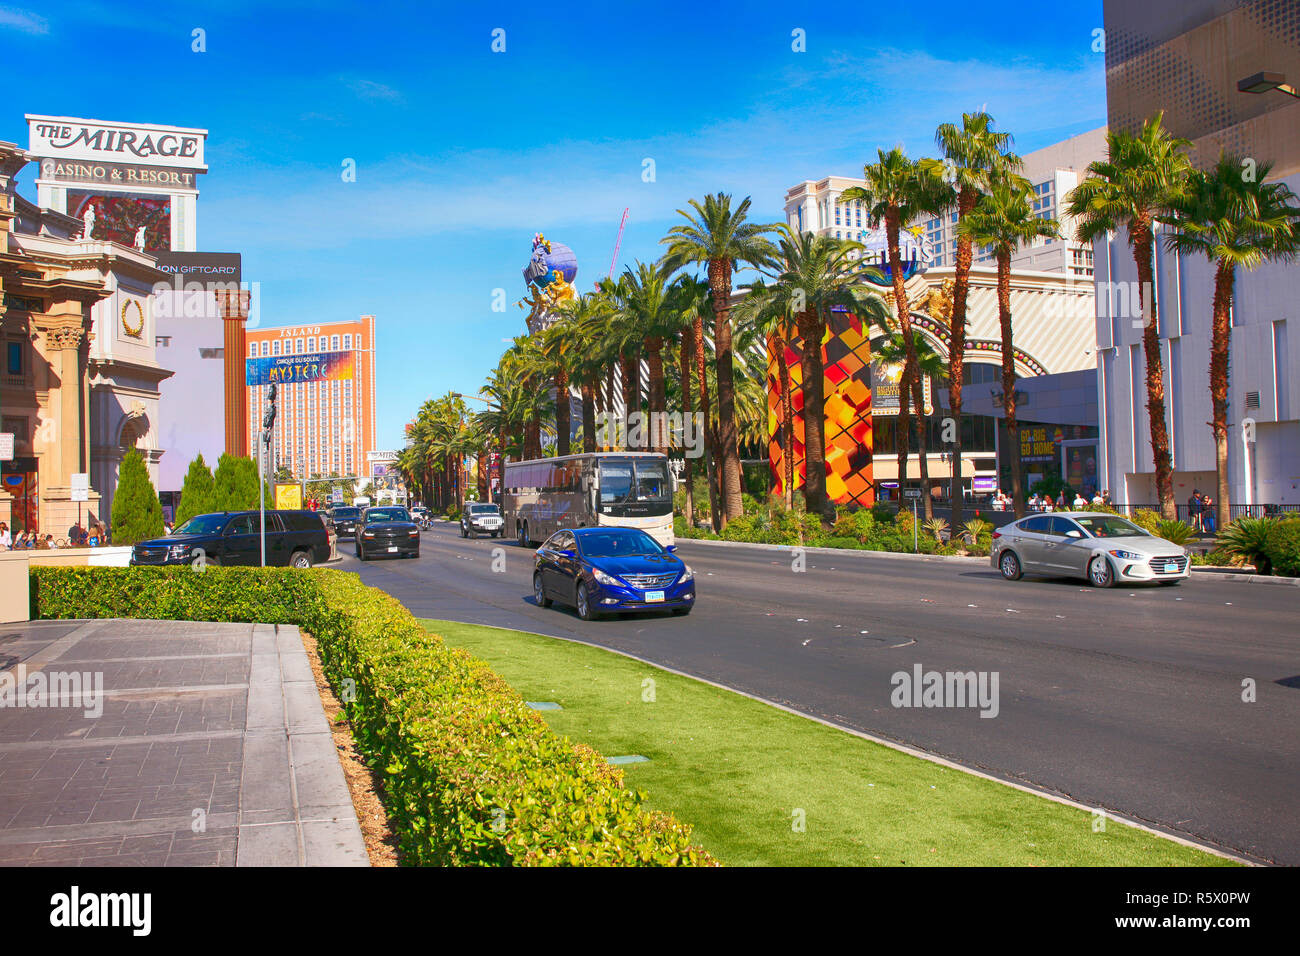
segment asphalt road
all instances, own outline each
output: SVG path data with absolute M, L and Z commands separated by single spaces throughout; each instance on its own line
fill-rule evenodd
M 358 563 L 343 541 L 343 566 L 396 597 L 418 616 L 517 628 L 607 646 L 849 727 L 875 734 L 1261 861 L 1300 866 L 1300 589 L 1194 578 L 1181 586 L 1095 590 L 1082 581 L 1029 579 L 1006 583 L 984 563 L 905 559 L 852 552 L 807 555 L 805 572 L 794 572 L 788 551 L 681 542 L 680 553 L 696 570 L 698 598 L 695 611 L 686 618 L 646 614 L 584 623 L 568 608 L 536 608 L 531 595 L 532 553 L 507 540 L 461 540 L 456 526 L 441 524 L 423 534 L 420 558 Z M 923 670 L 997 672 L 1000 706 L 996 718 L 981 718 L 977 708 L 897 708 L 891 705 L 892 674 Z M 1243 702 L 1243 680 L 1254 680 L 1256 702 Z

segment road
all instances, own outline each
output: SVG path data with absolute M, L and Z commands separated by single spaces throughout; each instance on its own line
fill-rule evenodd
M 1028 579 L 1006 583 L 984 563 L 909 559 L 851 552 L 807 554 L 805 571 L 795 572 L 789 551 L 682 541 L 679 553 L 695 568 L 699 595 L 695 612 L 684 618 L 651 614 L 583 623 L 569 608 L 536 608 L 531 595 L 532 554 L 509 541 L 460 539 L 457 526 L 440 523 L 423 534 L 420 558 L 358 563 L 344 541 L 342 566 L 396 597 L 416 615 L 521 629 L 605 646 L 772 701 L 855 730 L 865 731 L 1260 861 L 1300 866 L 1300 733 L 1300 589 L 1196 578 L 1178 587 L 1093 589 L 1081 581 Z M 1000 711 L 990 720 L 972 708 L 897 708 L 891 705 L 892 674 L 925 670 L 998 673 Z M 1243 681 L 1254 681 L 1256 701 L 1244 702 Z

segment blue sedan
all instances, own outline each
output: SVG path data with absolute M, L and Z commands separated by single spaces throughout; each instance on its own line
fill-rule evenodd
M 545 608 L 555 600 L 574 606 L 582 620 L 593 620 L 605 613 L 657 610 L 669 610 L 678 615 L 689 614 L 695 599 L 694 571 L 673 553 L 640 529 L 592 527 L 558 531 L 537 550 L 533 583 L 535 602 Z

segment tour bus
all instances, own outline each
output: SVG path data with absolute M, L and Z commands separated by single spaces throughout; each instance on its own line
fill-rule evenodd
M 532 542 L 542 542 L 561 529 L 602 525 L 643 529 L 665 547 L 674 543 L 673 520 L 673 480 L 665 454 L 644 452 L 602 452 L 506 463 L 501 505 L 505 528 L 525 548 Z

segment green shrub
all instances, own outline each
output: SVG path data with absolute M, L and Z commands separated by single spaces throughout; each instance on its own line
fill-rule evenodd
M 296 624 L 316 637 L 326 675 L 337 690 L 344 679 L 355 681 L 355 697 L 345 706 L 360 750 L 381 776 L 391 823 L 406 863 L 439 865 L 715 865 L 710 855 L 690 843 L 690 830 L 669 815 L 644 808 L 645 795 L 622 787 L 622 774 L 590 749 L 555 735 L 521 697 L 483 664 L 426 631 L 396 599 L 361 583 L 355 575 L 332 570 L 216 568 L 197 573 L 187 568 L 33 568 L 30 573 L 33 619 L 114 617 Z
M 831 548 L 848 549 L 861 549 L 860 541 L 855 537 L 841 536 L 832 536 L 821 539 L 816 546 Z
M 149 478 L 147 468 L 138 452 L 132 448 L 123 457 L 111 510 L 111 530 L 113 543 L 119 545 L 132 545 L 145 540 L 162 536 L 164 531 L 162 505 Z
M 1154 533 L 1159 537 L 1181 546 L 1192 536 L 1193 530 L 1190 526 L 1180 520 L 1161 519 L 1156 523 Z
M 1271 574 L 1272 563 L 1270 542 L 1274 534 L 1277 522 L 1269 518 L 1241 517 L 1218 532 L 1216 539 L 1218 548 L 1230 555 L 1237 556 L 1254 565 L 1258 574 Z
M 1151 534 L 1156 534 L 1156 529 L 1158 524 L 1162 519 L 1160 513 L 1151 509 L 1138 509 L 1130 516 L 1129 520 Z
M 924 522 L 923 526 L 927 533 L 937 542 L 942 542 L 946 541 L 949 535 L 949 523 L 944 519 L 935 517 Z
M 178 526 L 196 515 L 210 513 L 216 510 L 214 503 L 214 481 L 212 473 L 200 453 L 190 464 L 183 485 L 180 502 L 176 509 L 175 522 Z
M 1278 520 L 1268 543 L 1267 555 L 1271 565 L 1272 574 L 1281 576 L 1300 577 L 1300 520 L 1296 519 Z

